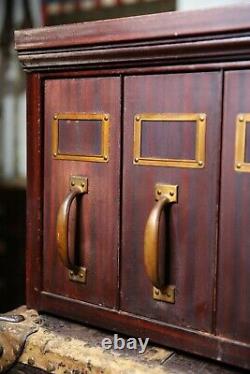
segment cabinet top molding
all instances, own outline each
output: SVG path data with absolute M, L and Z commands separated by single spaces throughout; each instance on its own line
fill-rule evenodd
M 205 57 L 208 62 L 210 58 L 233 55 L 239 60 L 239 55 L 250 54 L 250 5 L 229 7 L 220 7 L 206 10 L 184 11 L 171 12 L 117 19 L 105 20 L 31 29 L 19 30 L 15 32 L 15 48 L 18 52 L 19 58 L 25 70 L 46 70 L 46 68 L 59 68 L 64 66 L 94 65 L 103 66 L 111 62 L 119 64 L 129 63 L 134 65 L 153 58 L 155 62 L 172 61 L 181 61 L 181 59 L 192 59 Z

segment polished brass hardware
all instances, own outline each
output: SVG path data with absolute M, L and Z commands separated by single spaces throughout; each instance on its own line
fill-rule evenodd
M 86 283 L 87 275 L 87 269 L 84 267 L 77 267 L 76 271 L 75 272 L 71 270 L 69 272 L 69 279 L 72 281 L 82 283 Z
M 245 161 L 246 141 L 246 130 L 247 122 L 250 122 L 250 113 L 246 113 L 242 114 L 238 114 L 238 115 L 236 119 L 236 127 L 235 148 L 235 156 L 234 169 L 239 172 L 250 172 L 250 163 L 249 163 Z
M 169 286 L 164 287 L 166 288 L 160 289 L 153 287 L 153 299 L 155 300 L 162 301 L 170 303 L 175 303 L 175 286 L 171 285 Z
M 69 271 L 69 278 L 70 280 L 82 283 L 86 283 L 86 273 L 87 271 L 85 267 L 81 267 L 77 266 L 71 262 L 69 255 L 68 240 L 68 232 L 69 218 L 70 208 L 73 201 L 78 195 L 83 194 L 88 192 L 88 180 L 86 177 L 78 176 L 72 176 L 70 179 L 70 193 L 66 197 L 58 210 L 56 230 L 57 249 L 62 262 Z
M 134 164 L 138 165 L 159 166 L 171 167 L 192 168 L 204 168 L 205 164 L 205 147 L 206 125 L 206 113 L 143 113 L 141 114 L 136 114 L 134 120 Z M 162 121 L 171 122 L 169 121 L 183 122 L 187 121 L 196 122 L 196 136 L 195 155 L 195 159 L 175 159 L 165 158 L 149 157 L 145 157 L 141 155 L 141 141 L 142 125 L 143 121 Z
M 146 271 L 149 278 L 153 286 L 153 297 L 155 300 L 159 300 L 171 303 L 175 303 L 175 286 L 170 285 L 168 286 L 165 285 L 165 279 L 160 279 L 158 268 L 159 254 L 159 237 L 158 239 L 161 213 L 166 205 L 178 202 L 178 185 L 170 185 L 157 183 L 155 186 L 155 199 L 157 202 L 151 211 L 149 216 L 145 227 L 144 242 L 144 259 Z
M 99 113 L 58 113 L 53 116 L 52 125 L 52 154 L 54 159 L 65 160 L 85 161 L 92 162 L 109 162 L 109 140 L 110 118 L 109 114 Z M 87 121 L 101 121 L 101 130 L 102 134 L 101 139 L 101 150 L 100 154 L 87 155 L 85 154 L 81 155 L 77 154 L 64 154 L 60 152 L 59 147 L 59 120 L 69 120 L 74 121 L 78 120 Z

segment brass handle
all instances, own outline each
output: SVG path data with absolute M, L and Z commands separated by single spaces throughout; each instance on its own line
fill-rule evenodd
M 154 293 L 156 292 L 157 299 L 160 299 L 159 296 L 160 289 L 164 294 L 165 290 L 169 294 L 169 287 L 166 288 L 165 279 L 161 279 L 159 272 L 159 268 L 158 264 L 159 258 L 159 233 L 160 219 L 163 209 L 166 205 L 171 204 L 177 201 L 177 186 L 173 185 L 167 185 L 157 184 L 155 187 L 155 196 L 157 201 L 150 213 L 145 227 L 144 242 L 144 258 L 145 268 L 148 276 L 151 282 L 154 287 Z M 172 302 L 173 301 L 166 300 L 166 296 L 164 301 Z M 173 288 L 171 285 L 171 291 Z
M 145 229 L 144 244 L 144 260 L 146 269 L 148 276 L 151 281 L 153 286 L 160 289 L 164 286 L 164 280 L 161 280 L 159 274 L 158 260 L 159 256 L 159 247 L 158 242 L 160 218 L 162 212 L 164 207 L 165 206 L 170 203 L 169 197 L 165 196 L 160 199 L 154 206 L 148 218 Z
M 76 176 L 78 177 L 71 177 L 70 182 L 70 187 L 71 191 L 66 197 L 59 208 L 57 216 L 56 233 L 57 249 L 61 260 L 65 267 L 70 270 L 70 275 L 72 276 L 80 272 L 80 270 L 86 270 L 85 268 L 81 268 L 72 263 L 69 254 L 68 232 L 69 226 L 69 220 L 70 208 L 73 201 L 78 195 L 82 194 L 87 192 L 87 186 L 88 188 L 87 179 L 88 178 Z M 76 278 L 72 280 L 77 280 Z

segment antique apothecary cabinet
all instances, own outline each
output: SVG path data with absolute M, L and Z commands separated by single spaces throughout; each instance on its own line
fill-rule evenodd
M 250 224 L 250 40 L 250 6 L 163 14 L 20 31 L 16 32 L 16 48 L 27 75 L 28 149 L 27 294 L 27 306 L 134 336 L 147 337 L 164 345 L 192 352 L 250 369 L 250 236 L 248 232 Z

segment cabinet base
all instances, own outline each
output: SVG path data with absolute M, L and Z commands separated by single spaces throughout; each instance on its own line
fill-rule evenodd
M 27 299 L 27 306 L 34 308 L 40 311 L 45 311 L 63 317 L 68 318 L 94 326 L 101 327 L 105 325 L 107 329 L 136 337 L 147 338 L 154 342 L 165 346 L 195 354 L 246 369 L 250 369 L 250 345 L 207 333 L 165 324 L 121 311 L 111 310 L 101 307 L 46 292 L 34 295 L 32 304 Z

